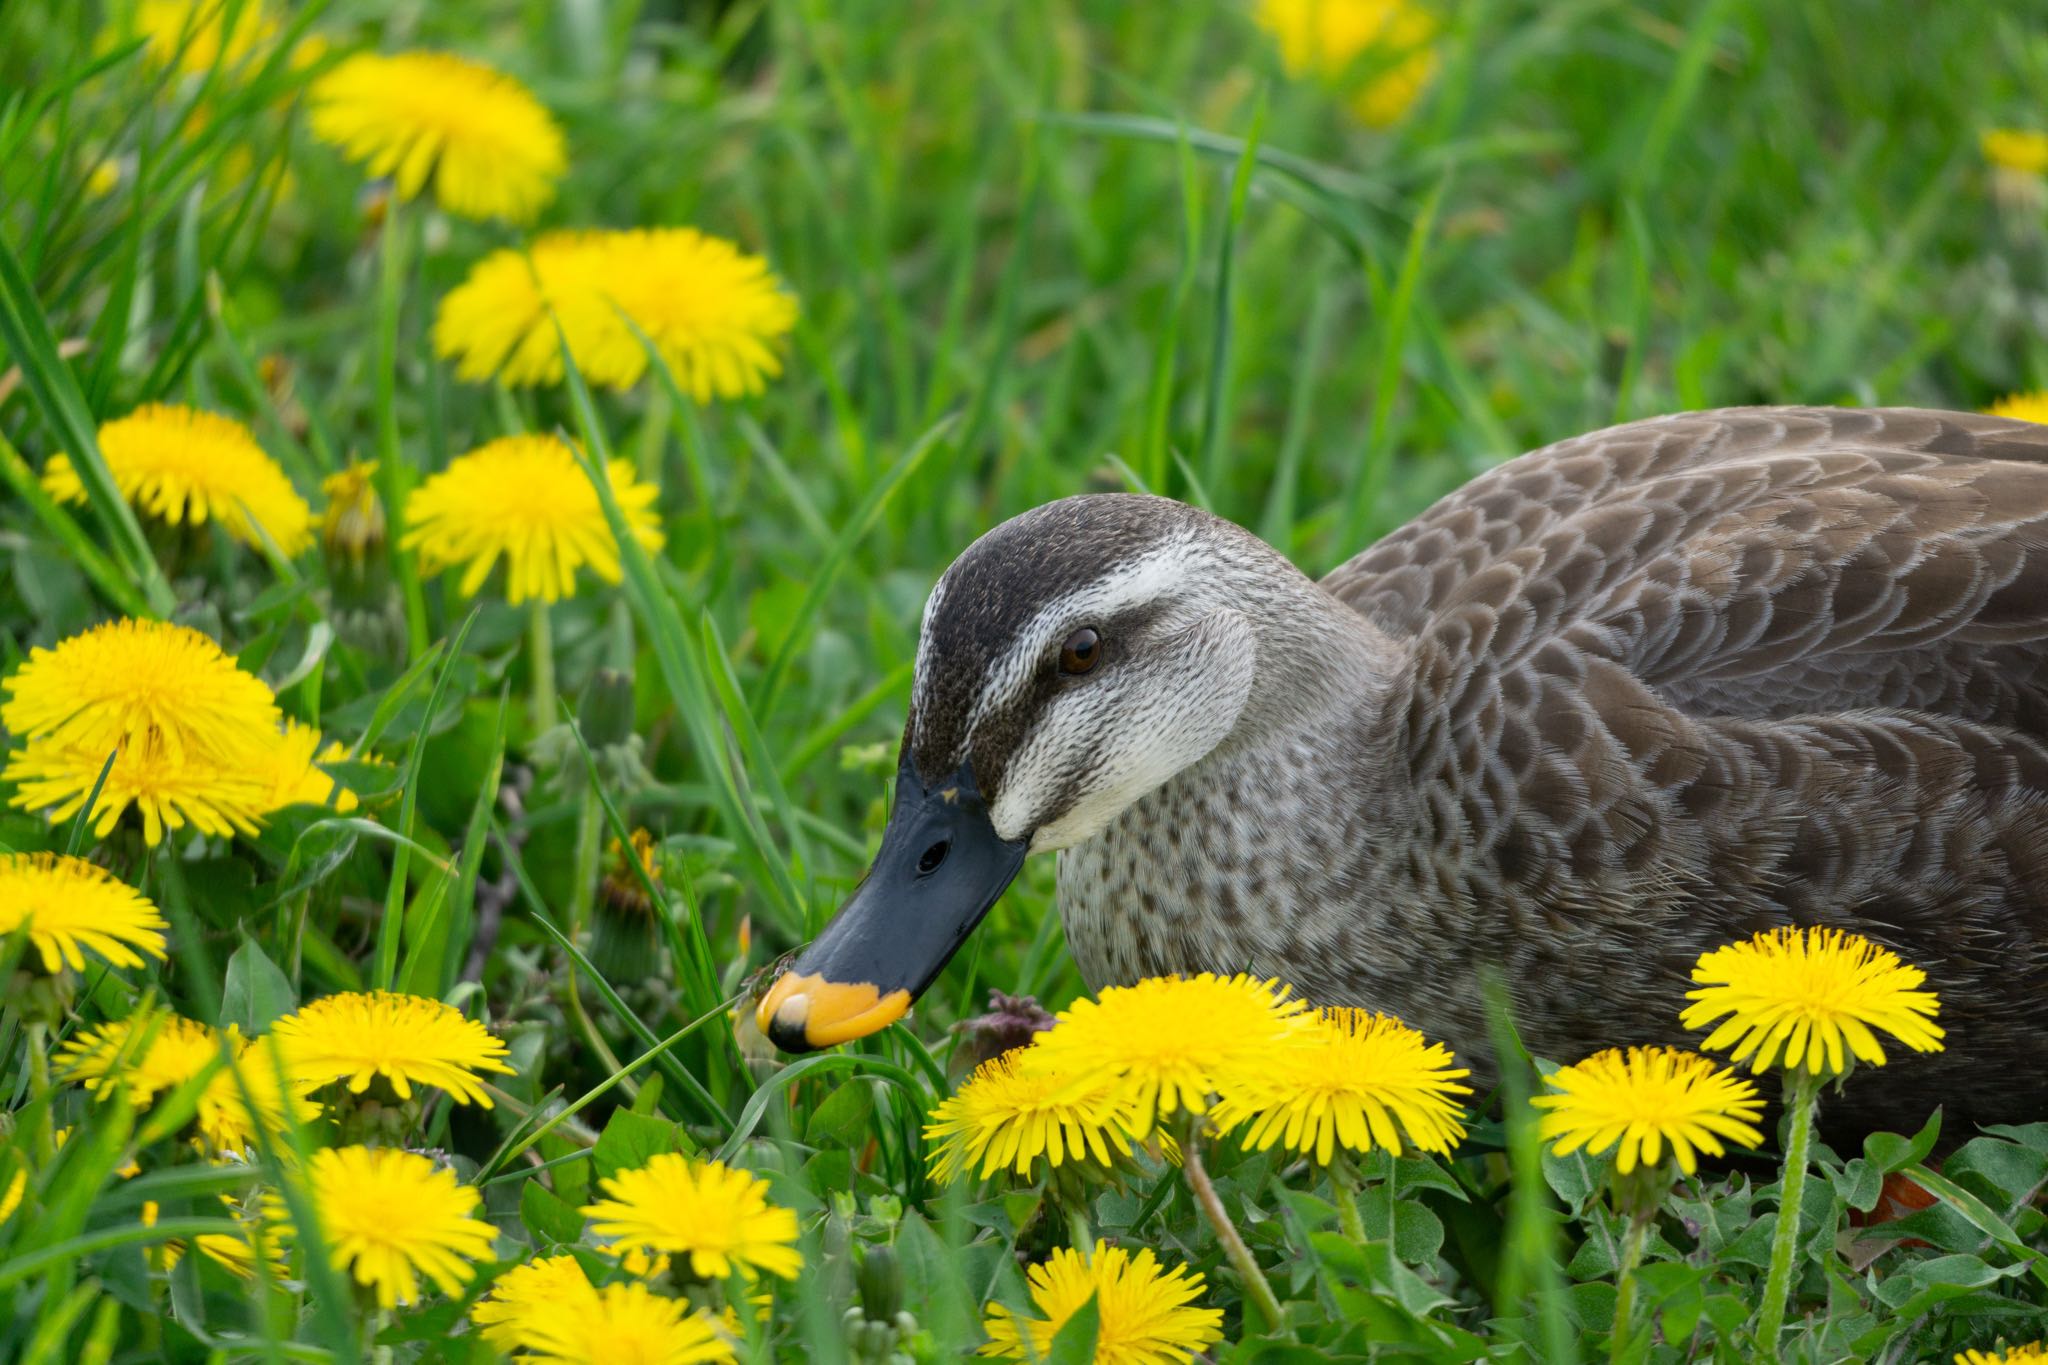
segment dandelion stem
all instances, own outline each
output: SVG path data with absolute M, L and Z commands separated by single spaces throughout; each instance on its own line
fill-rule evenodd
M 1801 1204 L 1807 1170 L 1812 1121 L 1822 1077 L 1803 1067 L 1787 1074 L 1786 1082 L 1789 1129 L 1771 1257 L 1756 1329 L 1756 1343 L 1771 1361 L 1779 1359 L 1778 1340 L 1785 1317 L 1798 1238 Z
M 548 603 L 539 596 L 530 601 L 529 638 L 529 661 L 533 732 L 538 736 L 557 723 L 558 714 L 551 622 Z
M 1636 1295 L 1635 1273 L 1640 1264 L 1653 1214 L 1646 1209 L 1632 1215 L 1620 1252 L 1617 1276 L 1617 1294 L 1614 1321 L 1609 1341 L 1609 1360 L 1617 1362 L 1623 1359 L 1630 1338 Z
M 1340 1227 L 1346 1239 L 1361 1246 L 1369 1239 L 1358 1204 L 1362 1195 L 1361 1183 L 1349 1160 L 1340 1154 L 1339 1159 L 1330 1165 L 1330 1174 L 1335 1195 Z
M 1256 1306 L 1270 1328 L 1278 1328 L 1282 1322 L 1280 1306 L 1272 1289 L 1227 1213 L 1202 1161 L 1200 1124 L 1198 1120 L 1190 1125 L 1183 1147 L 1183 1171 L 1199 1205 L 1243 1283 L 1247 1300 Z
M 37 1163 L 46 1166 L 54 1160 L 56 1150 L 47 1102 L 51 1088 L 48 1053 L 48 1025 L 38 1018 L 27 1025 L 27 1054 L 30 1071 L 30 1099 L 36 1106 L 37 1117 L 31 1137 Z
M 600 797 L 596 785 L 596 774 L 592 771 L 581 795 L 574 858 L 570 932 L 575 935 L 587 928 L 594 903 L 600 870 L 603 817 Z M 626 857 L 636 856 L 628 849 Z

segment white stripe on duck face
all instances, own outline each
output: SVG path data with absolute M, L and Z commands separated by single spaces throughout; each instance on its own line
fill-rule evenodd
M 962 732 L 960 747 L 963 754 L 972 746 L 976 726 L 1025 687 L 1053 644 L 1073 630 L 1177 593 L 1184 593 L 1201 581 L 1195 576 L 1206 557 L 1192 534 L 1181 533 L 1131 559 L 1114 564 L 1089 584 L 1043 605 L 1012 638 L 1007 650 L 987 673 Z M 913 679 L 913 715 L 921 721 L 929 702 L 932 669 L 936 666 L 928 653 L 932 624 L 944 606 L 948 576 L 942 576 L 932 591 L 921 620 L 920 638 Z

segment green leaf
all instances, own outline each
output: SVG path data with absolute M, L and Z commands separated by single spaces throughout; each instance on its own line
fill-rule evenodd
M 1880 1175 L 1899 1171 L 1922 1161 L 1933 1148 L 1940 1134 L 1942 1115 L 1941 1110 L 1937 1108 L 1916 1135 L 1910 1139 L 1888 1132 L 1872 1133 L 1865 1138 L 1863 1157 L 1877 1167 Z M 1866 1204 L 1857 1207 L 1868 1208 L 1872 1205 Z
M 813 1111 L 805 1128 L 805 1140 L 814 1146 L 834 1144 L 851 1147 L 861 1144 L 873 1120 L 874 1109 L 870 1082 L 855 1076 L 840 1084 Z
M 297 996 L 289 979 L 252 938 L 246 938 L 229 958 L 224 979 L 221 1023 L 239 1025 L 245 1035 L 253 1036 L 267 1031 L 272 1022 L 298 1008 Z
M 2024 1266 L 1993 1267 L 1974 1255 L 1953 1254 L 1913 1263 L 1906 1270 L 1883 1281 L 1876 1288 L 1877 1297 L 1892 1308 L 1898 1317 L 1909 1319 L 1920 1315 L 1939 1304 L 1964 1297 L 2005 1279 L 2025 1273 Z
M 1091 1294 L 1088 1300 L 1070 1316 L 1053 1338 L 1045 1359 L 1046 1365 L 1090 1365 L 1094 1360 L 1100 1325 L 1100 1313 L 1095 1294 Z
M 584 1218 L 577 1208 L 548 1189 L 537 1179 L 527 1179 L 521 1188 L 520 1211 L 522 1221 L 531 1234 L 537 1246 L 549 1243 L 573 1243 L 580 1239 Z
M 638 1114 L 624 1108 L 614 1111 L 593 1151 L 594 1172 L 600 1177 L 608 1177 L 621 1170 L 643 1167 L 654 1156 L 678 1150 L 675 1125 L 667 1120 Z
M 1565 1157 L 1556 1156 L 1546 1144 L 1542 1154 L 1542 1171 L 1545 1180 L 1566 1206 L 1575 1213 L 1582 1211 L 1591 1199 L 1604 1185 L 1607 1174 L 1606 1162 L 1590 1160 L 1582 1150 Z

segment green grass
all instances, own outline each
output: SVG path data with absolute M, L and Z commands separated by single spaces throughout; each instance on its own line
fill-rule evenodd
M 216 1193 L 281 1182 L 280 1152 L 225 1177 L 180 1157 L 178 1112 L 131 1114 L 46 1079 L 55 1040 L 154 995 L 193 1017 L 261 1025 L 297 1000 L 387 982 L 486 1012 L 520 1068 L 489 1114 L 430 1104 L 406 1130 L 481 1184 L 506 1257 L 573 1239 L 595 1176 L 672 1145 L 759 1169 L 802 1215 L 809 1270 L 742 1350 L 749 1359 L 847 1360 L 856 1263 L 889 1245 L 923 1359 L 971 1351 L 985 1299 L 1024 1300 L 1017 1264 L 1089 1227 L 1205 1271 L 1233 1359 L 1547 1359 L 1608 1352 L 1617 1228 L 1593 1165 L 1543 1156 L 1515 1102 L 1482 1117 L 1456 1162 L 1380 1162 L 1365 1194 L 1366 1245 L 1341 1237 L 1330 1185 L 1269 1158 L 1210 1153 L 1222 1195 L 1288 1307 L 1280 1329 L 1246 1331 L 1240 1283 L 1171 1167 L 1083 1198 L 1037 1186 L 939 1189 L 925 1175 L 919 1126 L 964 1057 L 949 1028 L 999 988 L 1062 1004 L 1082 989 L 1059 938 L 1050 860 L 1035 861 L 902 1029 L 786 1068 L 737 1036 L 724 1011 L 752 975 L 816 930 L 856 881 L 878 836 L 924 594 L 955 552 L 1003 517 L 1074 491 L 1138 486 L 1209 505 L 1322 573 L 1493 461 L 1605 423 L 1690 407 L 1788 401 L 1969 407 L 2048 382 L 2048 217 L 1995 195 L 1977 132 L 2047 122 L 2048 35 L 2021 13 L 1993 5 L 1469 3 L 1448 6 L 1432 87 L 1399 127 L 1362 129 L 1329 89 L 1287 77 L 1245 4 L 639 2 L 301 6 L 289 21 L 331 47 L 445 47 L 526 80 L 566 127 L 572 168 L 542 226 L 692 224 L 766 254 L 803 303 L 785 374 L 759 400 L 696 407 L 657 372 L 628 395 L 460 384 L 428 342 L 432 303 L 511 233 L 408 206 L 376 223 L 359 173 L 309 136 L 285 58 L 174 81 L 104 33 L 103 6 L 23 0 L 0 11 L 0 670 L 110 614 L 169 614 L 207 629 L 355 754 L 356 816 L 297 809 L 238 841 L 83 841 L 163 906 L 175 929 L 167 966 L 48 981 L 0 953 L 0 1159 L 26 1157 L 38 1216 L 0 1224 L 0 1359 L 488 1360 L 445 1300 L 393 1316 L 366 1310 L 329 1270 L 252 1290 L 195 1256 L 164 1272 L 143 1247 L 221 1225 Z M 639 764 L 535 733 L 530 622 L 487 590 L 474 605 L 392 552 L 377 596 L 355 597 L 317 550 L 292 562 L 166 536 L 124 506 L 95 454 L 95 424 L 156 398 L 240 415 L 307 494 L 351 457 L 380 458 L 386 499 L 489 437 L 560 429 L 660 476 L 667 545 L 551 613 L 552 670 L 569 716 L 600 666 L 631 672 Z M 1892 1137 L 1816 1165 L 1787 1357 L 1911 1361 L 2048 1334 L 2039 1209 L 2048 1129 L 1980 1136 L 1929 1180 L 1945 1201 L 1868 1267 L 1835 1254 L 1829 1233 L 1927 1151 Z M 1651 1241 L 1630 1360 L 1743 1359 L 1775 1201 L 1762 1167 L 1681 1185 Z M 642 825 L 662 838 L 658 962 L 601 972 L 585 930 L 591 845 Z M 90 505 L 56 508 L 32 479 L 61 450 L 84 474 Z M 64 848 L 76 832 L 7 810 L 0 848 Z

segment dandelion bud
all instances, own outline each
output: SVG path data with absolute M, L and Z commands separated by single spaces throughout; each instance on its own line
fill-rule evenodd
M 331 559 L 345 559 L 360 572 L 366 558 L 381 551 L 388 531 L 385 514 L 372 481 L 378 466 L 376 462 L 354 464 L 324 480 L 321 488 L 328 500 L 321 522 L 322 541 Z

